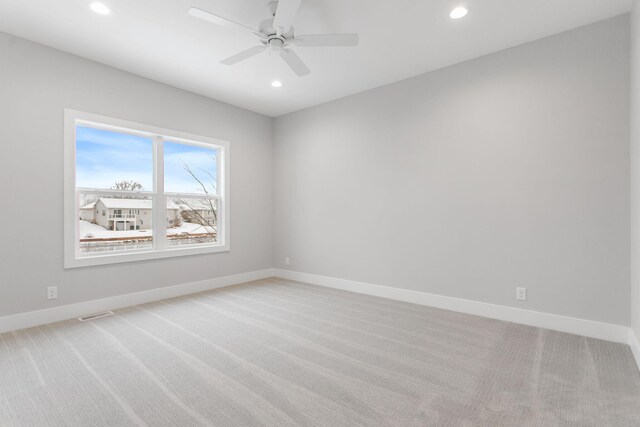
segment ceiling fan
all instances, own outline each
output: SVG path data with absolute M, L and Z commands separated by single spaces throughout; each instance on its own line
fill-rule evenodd
M 357 46 L 359 38 L 358 34 L 324 34 L 295 36 L 292 24 L 302 0 L 281 0 L 277 1 L 270 1 L 267 5 L 273 18 L 260 22 L 259 29 L 255 29 L 197 8 L 190 8 L 189 15 L 228 28 L 252 34 L 257 37 L 262 45 L 253 47 L 221 61 L 224 65 L 233 65 L 268 50 L 278 53 L 287 65 L 300 77 L 304 76 L 310 73 L 309 69 L 294 51 L 290 49 L 291 46 L 302 47 L 350 47 Z

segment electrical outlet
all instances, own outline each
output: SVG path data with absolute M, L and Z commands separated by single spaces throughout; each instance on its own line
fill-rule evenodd
M 286 266 L 290 266 L 290 259 L 289 257 L 285 257 L 285 264 Z
M 527 299 L 527 288 L 519 287 L 517 288 L 516 289 L 516 296 L 517 300 L 526 301 Z
M 47 298 L 48 300 L 57 299 L 58 295 L 58 290 L 57 286 L 47 287 Z

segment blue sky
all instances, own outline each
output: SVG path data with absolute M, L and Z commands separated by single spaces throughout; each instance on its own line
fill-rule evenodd
M 216 150 L 166 141 L 164 144 L 165 162 L 165 192 L 178 192 L 204 194 L 205 193 L 202 188 L 185 168 L 187 166 L 206 188 L 208 193 L 211 194 L 216 192 L 216 185 L 215 181 L 217 165 L 216 154 Z
M 115 182 L 125 180 L 133 180 L 142 184 L 145 191 L 153 191 L 153 168 L 152 139 L 143 137 L 80 126 L 76 126 L 76 181 L 78 187 L 106 189 L 113 187 Z M 215 192 L 216 160 L 216 150 L 166 141 L 165 146 L 165 191 L 204 194 L 203 189 L 184 168 L 188 166 L 192 171 L 205 185 L 209 193 Z

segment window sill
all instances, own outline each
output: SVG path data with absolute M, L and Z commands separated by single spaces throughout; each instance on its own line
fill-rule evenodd
M 64 268 L 69 269 L 95 266 L 143 261 L 159 259 L 172 258 L 213 253 L 230 252 L 229 244 L 224 245 L 208 246 L 201 246 L 189 248 L 172 248 L 161 250 L 148 250 L 135 252 L 88 256 L 81 256 L 70 259 L 66 259 Z

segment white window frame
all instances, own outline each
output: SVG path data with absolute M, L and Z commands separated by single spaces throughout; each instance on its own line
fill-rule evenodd
M 226 141 L 99 115 L 65 108 L 64 137 L 65 141 L 64 168 L 64 238 L 65 268 L 74 268 L 158 259 L 230 251 L 230 205 L 229 201 L 230 173 L 230 143 Z M 79 243 L 79 193 L 110 195 L 119 194 L 117 190 L 76 189 L 76 128 L 78 124 L 96 128 L 134 134 L 140 136 L 153 138 L 153 174 L 154 188 L 150 191 L 135 192 L 138 196 L 151 198 L 154 208 L 152 212 L 153 248 L 134 250 L 118 253 L 81 254 Z M 217 195 L 164 193 L 164 140 L 208 148 L 218 148 L 218 170 Z M 166 231 L 166 208 L 160 209 L 156 208 L 166 206 L 168 197 L 195 198 L 216 198 L 218 210 L 217 242 L 213 244 L 199 244 L 171 247 L 167 246 Z

